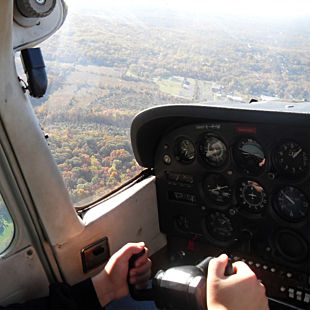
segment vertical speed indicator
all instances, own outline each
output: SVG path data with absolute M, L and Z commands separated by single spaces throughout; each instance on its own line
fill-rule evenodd
M 309 203 L 308 199 L 303 192 L 301 192 L 298 188 L 291 186 L 284 186 L 277 194 L 275 200 L 275 208 L 277 213 L 283 218 L 289 221 L 296 222 L 305 219 L 308 213 L 309 209 Z

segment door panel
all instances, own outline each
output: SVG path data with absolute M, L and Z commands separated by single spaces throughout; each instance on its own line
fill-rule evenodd
M 87 246 L 96 242 L 104 237 L 108 237 L 110 251 L 111 255 L 121 247 L 128 242 L 133 242 L 144 241 L 150 250 L 150 256 L 166 245 L 166 239 L 164 235 L 160 233 L 158 219 L 156 190 L 154 177 L 149 177 L 104 202 L 101 203 L 92 209 L 86 212 L 83 221 L 85 225 L 84 231 L 79 235 L 69 240 L 65 243 L 55 247 L 55 251 L 58 261 L 66 280 L 71 284 L 76 283 L 84 278 L 88 277 L 98 271 L 102 266 L 86 274 L 83 273 L 81 257 L 81 250 Z

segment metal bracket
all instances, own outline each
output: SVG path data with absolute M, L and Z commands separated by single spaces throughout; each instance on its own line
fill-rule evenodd
M 101 239 L 94 243 L 89 245 L 81 250 L 82 261 L 83 267 L 83 272 L 86 273 L 95 268 L 105 263 L 110 257 L 110 252 L 109 248 L 108 239 L 107 237 L 103 237 L 105 238 Z

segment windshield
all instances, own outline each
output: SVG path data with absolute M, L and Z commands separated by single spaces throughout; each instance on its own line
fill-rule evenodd
M 310 5 L 308 0 L 280 1 L 178 1 L 104 1 L 66 0 L 69 8 L 67 19 L 60 31 L 41 45 L 49 77 L 48 94 L 43 98 L 32 102 L 43 129 L 49 136 L 49 145 L 63 176 L 74 205 L 79 206 L 94 201 L 137 174 L 142 168 L 136 164 L 130 144 L 129 128 L 135 114 L 148 107 L 165 104 L 223 101 L 248 103 L 251 99 L 262 100 L 289 100 L 306 101 L 310 99 Z

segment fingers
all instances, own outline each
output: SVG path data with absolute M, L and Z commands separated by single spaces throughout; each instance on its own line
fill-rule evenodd
M 150 259 L 148 258 L 149 252 L 148 247 L 147 249 L 144 245 L 145 252 L 142 256 L 137 259 L 134 264 L 136 266 L 129 271 L 129 283 L 135 285 L 136 290 L 137 289 L 142 289 L 146 288 L 148 284 L 148 280 L 150 279 L 151 273 L 151 267 L 152 263 Z M 140 250 L 138 253 L 142 250 L 140 248 Z
M 236 274 L 238 274 L 238 276 L 251 277 L 255 277 L 256 280 L 256 276 L 255 274 L 247 264 L 241 261 L 236 261 L 238 262 L 233 263 L 233 267 L 235 268 Z
M 145 252 L 142 256 L 137 259 L 136 260 L 134 264 L 135 268 L 141 266 L 145 264 L 145 263 L 148 259 L 149 253 L 149 249 L 145 247 L 144 246 Z
M 134 284 L 137 289 L 145 288 L 146 287 L 151 276 L 151 267 L 152 263 L 150 259 L 146 258 L 139 266 L 132 269 L 130 271 L 129 276 L 130 274 L 129 280 L 130 284 Z
M 144 288 L 146 283 L 147 285 L 149 278 L 150 280 L 151 273 L 150 268 L 143 273 L 139 274 L 135 274 L 131 276 L 130 276 L 129 280 L 130 284 L 132 284 L 136 286 L 138 289 L 138 286 L 144 286 Z
M 209 262 L 208 271 L 208 275 L 213 275 L 219 278 L 226 278 L 225 274 L 224 276 L 226 265 L 227 267 L 228 260 L 228 256 L 225 254 L 221 254 L 219 257 L 215 258 L 214 258 Z
M 151 272 L 151 267 L 152 263 L 150 259 L 148 257 L 145 262 L 138 267 L 136 267 L 130 270 L 130 277 L 134 277 L 142 275 L 148 273 L 150 274 Z
M 140 242 L 138 243 L 128 243 L 115 253 L 116 254 L 120 257 L 121 257 L 125 260 L 129 261 L 129 260 L 132 256 L 132 255 L 140 253 L 145 247 L 145 243 L 144 242 Z M 140 258 L 144 257 L 144 255 L 137 260 L 138 261 L 140 261 Z

